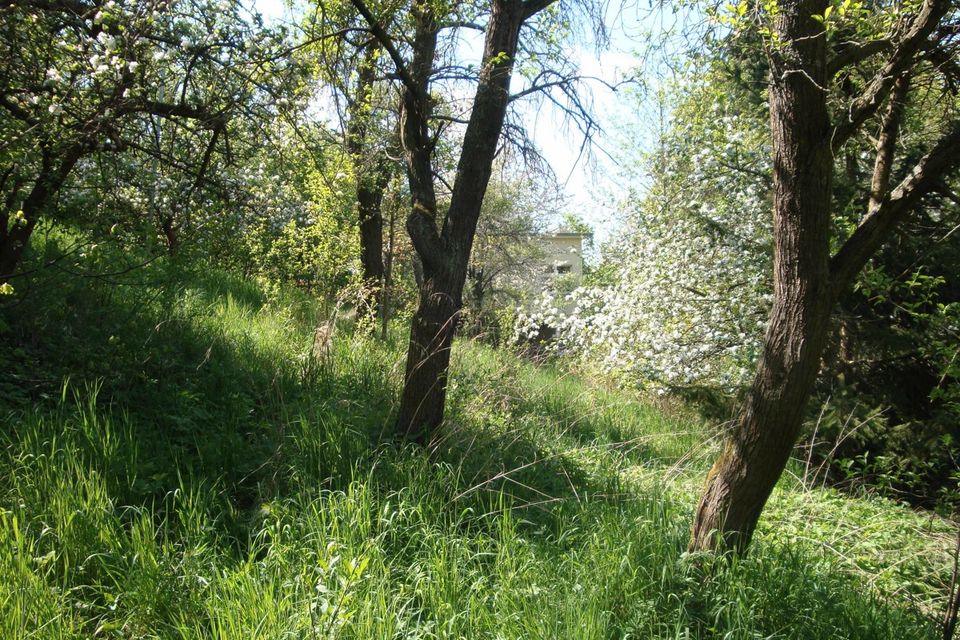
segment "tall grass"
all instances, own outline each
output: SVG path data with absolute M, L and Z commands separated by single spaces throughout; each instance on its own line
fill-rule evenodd
M 75 301 L 68 312 L 37 298 L 6 314 L 8 338 L 61 322 L 70 333 L 59 341 L 37 334 L 5 363 L 21 385 L 5 396 L 0 461 L 0 638 L 27 638 L 927 638 L 936 636 L 933 616 L 950 563 L 943 544 L 944 524 L 885 502 L 806 490 L 788 477 L 776 494 L 750 556 L 730 563 L 689 556 L 684 551 L 700 478 L 713 450 L 711 430 L 681 411 L 665 411 L 632 396 L 474 344 L 458 344 L 446 431 L 433 456 L 392 443 L 389 426 L 399 382 L 402 339 L 380 343 L 341 327 L 328 357 L 312 356 L 312 330 L 322 318 L 315 304 L 294 292 L 268 293 L 249 282 L 214 272 L 123 293 L 88 283 L 62 293 Z

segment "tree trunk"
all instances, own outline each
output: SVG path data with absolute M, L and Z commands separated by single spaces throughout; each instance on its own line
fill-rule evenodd
M 419 305 L 413 317 L 405 371 L 405 380 L 397 422 L 399 434 L 409 441 L 428 447 L 432 438 L 443 419 L 451 349 L 461 306 L 461 299 L 456 286 L 456 278 L 448 276 L 425 275 L 420 291 Z
M 67 148 L 60 160 L 59 165 L 55 166 L 52 152 L 47 148 L 41 149 L 41 164 L 38 175 L 30 192 L 22 203 L 23 220 L 10 224 L 5 218 L 0 225 L 0 284 L 5 283 L 15 275 L 31 236 L 41 216 L 46 210 L 85 150 L 85 145 L 78 143 Z
M 354 95 L 348 106 L 349 116 L 346 134 L 347 149 L 351 159 L 356 183 L 356 190 L 361 262 L 364 283 L 365 315 L 372 320 L 378 317 L 384 278 L 382 201 L 388 180 L 388 172 L 379 158 L 370 138 L 372 99 L 376 77 L 376 61 L 380 48 L 374 43 L 366 46 L 358 68 L 358 77 Z
M 451 348 L 462 304 L 462 293 L 483 198 L 488 184 L 509 100 L 509 88 L 520 30 L 524 21 L 550 2 L 527 3 L 516 0 L 493 0 L 486 32 L 482 66 L 470 118 L 465 131 L 450 203 L 439 232 L 436 223 L 436 203 L 431 162 L 433 143 L 428 133 L 430 98 L 426 89 L 436 45 L 436 25 L 427 3 L 414 3 L 419 23 L 413 46 L 412 76 L 419 90 L 409 87 L 404 96 L 403 140 L 413 205 L 407 224 L 411 239 L 423 264 L 424 278 L 420 286 L 420 302 L 412 322 L 405 381 L 397 421 L 397 432 L 420 444 L 429 445 L 443 420 Z
M 776 23 L 780 45 L 770 50 L 770 102 L 774 179 L 774 304 L 757 373 L 733 434 L 708 476 L 705 490 L 694 519 L 690 550 L 744 550 L 750 541 L 766 501 L 786 465 L 801 429 L 804 407 L 815 383 L 828 334 L 832 306 L 900 221 L 936 186 L 941 177 L 959 165 L 960 121 L 953 120 L 941 137 L 892 191 L 888 187 L 910 73 L 917 52 L 950 7 L 946 0 L 926 0 L 865 94 L 855 98 L 835 128 L 830 125 L 827 108 L 829 78 L 823 27 L 813 16 L 822 15 L 829 3 L 825 0 L 799 0 L 781 4 Z M 888 108 L 881 127 L 869 206 L 857 227 L 833 256 L 829 256 L 833 160 L 831 149 L 838 150 L 880 106 L 889 95 Z
M 160 224 L 162 232 L 164 236 L 168 256 L 172 258 L 177 255 L 179 248 L 179 229 L 177 225 L 173 213 L 163 217 Z
M 833 162 L 830 140 L 831 128 L 826 101 L 826 51 L 822 25 L 810 16 L 821 15 L 828 3 L 820 0 L 784 4 L 777 24 L 784 41 L 783 50 L 771 55 L 770 104 L 774 168 L 774 304 L 757 373 L 734 433 L 708 476 L 705 493 L 695 515 L 690 550 L 723 549 L 741 551 L 749 544 L 763 507 L 787 463 L 801 429 L 803 410 L 814 385 L 828 334 L 832 302 L 829 263 L 830 212 Z
M 397 214 L 396 207 L 391 204 L 388 208 L 389 213 L 387 229 L 387 241 L 384 253 L 384 262 L 383 285 L 379 307 L 381 326 L 381 336 L 383 340 L 387 339 L 391 314 L 393 277 L 393 266 L 396 242 L 396 220 Z
M 379 181 L 372 186 L 362 185 L 358 187 L 359 234 L 361 251 L 361 261 L 364 284 L 366 288 L 366 312 L 372 318 L 378 318 L 384 279 L 383 242 L 383 224 L 381 206 L 385 189 Z
M 36 223 L 36 220 L 29 219 L 26 223 L 15 227 L 7 228 L 5 219 L 3 227 L 0 231 L 0 284 L 6 283 L 16 272 Z

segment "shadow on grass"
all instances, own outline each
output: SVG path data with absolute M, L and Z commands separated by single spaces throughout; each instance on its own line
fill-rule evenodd
M 0 307 L 0 338 L 7 348 L 0 350 L 0 365 L 7 374 L 0 388 L 0 414 L 6 414 L 7 432 L 15 448 L 20 427 L 33 414 L 48 414 L 49 437 L 56 437 L 57 421 L 79 413 L 96 412 L 124 422 L 130 437 L 115 457 L 135 466 L 133 470 L 105 459 L 87 442 L 89 456 L 117 477 L 118 503 L 135 505 L 161 502 L 187 478 L 200 485 L 221 488 L 222 516 L 231 535 L 243 539 L 247 514 L 261 503 L 305 483 L 335 488 L 349 483 L 357 460 L 369 450 L 392 406 L 391 382 L 381 360 L 336 343 L 329 359 L 313 355 L 313 330 L 323 319 L 318 305 L 297 292 L 286 292 L 287 299 L 272 306 L 254 283 L 216 271 L 185 273 L 159 265 L 139 271 L 135 279 L 123 284 L 62 274 L 20 284 L 21 297 Z
M 396 549 L 385 547 L 396 567 L 405 553 L 415 565 L 422 547 L 437 542 L 429 534 L 451 535 L 444 526 L 489 532 L 510 514 L 525 533 L 546 532 L 532 557 L 543 581 L 561 595 L 555 617 L 588 605 L 609 618 L 610 637 L 673 637 L 672 630 L 692 629 L 692 637 L 721 637 L 723 629 L 762 630 L 762 637 L 830 637 L 830 621 L 849 620 L 847 637 L 903 637 L 916 620 L 896 619 L 883 605 L 871 606 L 850 579 L 814 567 L 807 556 L 762 551 L 731 578 L 706 585 L 684 572 L 682 551 L 690 514 L 659 494 L 621 499 L 618 466 L 667 455 L 665 447 L 639 440 L 654 435 L 661 423 L 629 416 L 633 406 L 596 410 L 580 384 L 543 378 L 538 386 L 526 386 L 526 375 L 503 379 L 496 367 L 461 375 L 444 437 L 431 462 L 420 452 L 377 446 L 389 421 L 398 380 L 387 360 L 400 361 L 400 353 L 343 335 L 326 361 L 311 360 L 313 326 L 307 299 L 293 315 L 265 307 L 266 298 L 250 283 L 213 272 L 171 282 L 159 271 L 156 282 L 127 289 L 90 281 L 65 281 L 1 311 L 6 325 L 4 367 L 29 384 L 0 389 L 3 413 L 10 416 L 5 439 L 16 447 L 28 414 L 47 413 L 49 421 L 33 420 L 36 436 L 52 442 L 68 424 L 89 450 L 83 453 L 91 467 L 110 477 L 112 508 L 163 503 L 185 483 L 215 489 L 219 513 L 200 513 L 201 526 L 215 526 L 243 557 L 262 502 L 306 494 L 304 501 L 289 500 L 288 508 L 300 508 L 322 489 L 337 489 L 369 478 L 385 493 L 418 493 L 405 509 L 423 521 L 407 529 L 390 528 Z M 94 414 L 113 415 L 124 424 L 112 441 Z M 62 379 L 79 392 L 79 406 L 61 400 Z M 536 621 L 547 605 L 531 596 L 527 619 Z M 371 500 L 356 511 L 383 513 L 388 501 Z M 620 457 L 619 444 L 636 441 L 636 448 Z M 515 540 L 518 554 L 537 535 Z M 485 568 L 497 562 L 492 552 L 477 562 Z M 565 634 L 539 637 L 576 637 L 576 626 Z M 158 517 L 176 511 L 159 508 Z
M 540 530 L 554 530 L 564 514 L 581 510 L 598 502 L 615 502 L 621 495 L 617 470 L 613 467 L 603 470 L 587 467 L 575 452 L 553 448 L 537 439 L 537 434 L 522 428 L 504 430 L 495 424 L 474 424 L 459 429 L 449 420 L 444 433 L 434 453 L 434 458 L 452 469 L 457 479 L 457 488 L 451 500 L 451 508 L 461 510 L 468 507 L 479 513 L 492 513 L 504 508 L 509 509 L 521 524 Z

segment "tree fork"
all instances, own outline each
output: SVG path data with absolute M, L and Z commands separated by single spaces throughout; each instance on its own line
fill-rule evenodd
M 434 142 L 429 134 L 428 121 L 431 107 L 428 88 L 439 28 L 429 4 L 415 0 L 412 9 L 417 26 L 412 45 L 413 53 L 409 67 L 395 56 L 387 42 L 381 42 L 395 60 L 405 87 L 403 100 L 402 139 L 413 206 L 406 225 L 415 249 L 423 265 L 424 277 L 420 287 L 419 304 L 412 321 L 404 384 L 396 425 L 396 433 L 422 445 L 431 445 L 443 420 L 451 349 L 462 305 L 462 294 L 481 206 L 490 177 L 510 97 L 509 90 L 521 27 L 525 20 L 550 4 L 552 0 L 493 0 L 485 37 L 481 70 L 470 117 L 466 128 L 449 206 L 439 230 L 431 158 Z M 382 27 L 371 31 L 379 38 L 384 38 Z M 352 0 L 363 14 L 363 0 Z M 364 15 L 370 20 L 369 9 Z
M 827 107 L 828 79 L 834 72 L 826 61 L 824 29 L 812 16 L 822 15 L 829 3 L 823 0 L 801 0 L 783 5 L 776 26 L 783 44 L 770 52 L 770 106 L 774 175 L 774 304 L 756 376 L 731 438 L 711 470 L 693 523 L 690 550 L 744 550 L 749 544 L 766 501 L 785 468 L 800 431 L 804 409 L 815 383 L 828 334 L 832 308 L 869 258 L 924 195 L 937 187 L 942 176 L 960 165 L 955 149 L 960 142 L 960 122 L 955 121 L 893 191 L 887 190 L 898 133 L 913 55 L 948 9 L 944 0 L 927 0 L 885 67 L 896 70 L 897 77 L 881 77 L 876 83 L 876 100 L 891 96 L 881 128 L 868 210 L 855 230 L 832 258 L 829 254 L 833 163 L 833 149 L 852 134 L 851 121 L 862 123 L 879 105 L 877 101 L 858 108 L 858 117 L 831 128 Z

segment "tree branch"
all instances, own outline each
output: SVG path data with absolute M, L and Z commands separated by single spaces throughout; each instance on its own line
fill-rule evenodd
M 950 0 L 925 0 L 920 12 L 912 22 L 908 30 L 899 41 L 887 61 L 877 73 L 858 98 L 851 103 L 846 119 L 835 127 L 832 139 L 832 147 L 835 152 L 846 143 L 849 138 L 855 134 L 867 119 L 877 111 L 889 93 L 896 79 L 902 75 L 914 61 L 914 57 L 949 9 L 951 4 Z
M 223 113 L 214 113 L 183 103 L 167 103 L 149 100 L 138 101 L 126 103 L 117 109 L 118 114 L 139 113 L 144 113 L 166 118 L 179 117 L 195 120 L 202 123 L 208 128 L 215 129 L 222 126 L 224 118 Z
M 30 7 L 49 12 L 66 12 L 74 14 L 78 16 L 85 16 L 97 10 L 98 7 L 94 4 L 87 4 L 78 0 L 20 0 L 11 4 L 27 7 Z
M 362 0 L 349 0 L 369 25 L 370 31 L 385 49 L 393 62 L 398 76 L 408 91 L 420 97 L 421 90 L 407 69 L 405 61 L 391 38 L 380 23 Z
M 960 120 L 955 120 L 949 129 L 936 144 L 914 167 L 898 186 L 874 209 L 868 212 L 857 228 L 831 259 L 830 266 L 833 297 L 837 297 L 849 284 L 867 261 L 885 241 L 895 226 L 910 213 L 922 197 L 937 187 L 944 175 L 960 166 L 960 156 L 956 151 L 960 144 Z
M 430 212 L 426 211 L 415 204 L 413 210 L 407 218 L 406 228 L 416 251 L 425 267 L 429 269 L 436 269 L 445 253 L 443 243 L 440 237 L 438 228 Z
M 29 112 L 22 108 L 7 95 L 0 95 L 0 105 L 9 112 L 16 118 L 30 125 L 34 125 L 37 124 L 37 120 L 31 116 Z
M 827 77 L 831 78 L 846 67 L 888 50 L 893 47 L 893 41 L 889 38 L 880 38 L 882 39 L 873 40 L 862 43 L 852 43 L 847 47 L 838 52 L 827 64 Z
M 892 91 L 887 111 L 883 120 L 877 146 L 877 151 L 871 185 L 870 197 L 867 212 L 872 212 L 880 205 L 888 190 L 890 177 L 892 171 L 894 156 L 904 109 L 906 96 L 909 90 L 910 82 L 909 76 L 905 74 L 898 78 Z
M 522 3 L 524 20 L 543 10 L 555 2 L 555 0 L 527 0 Z

